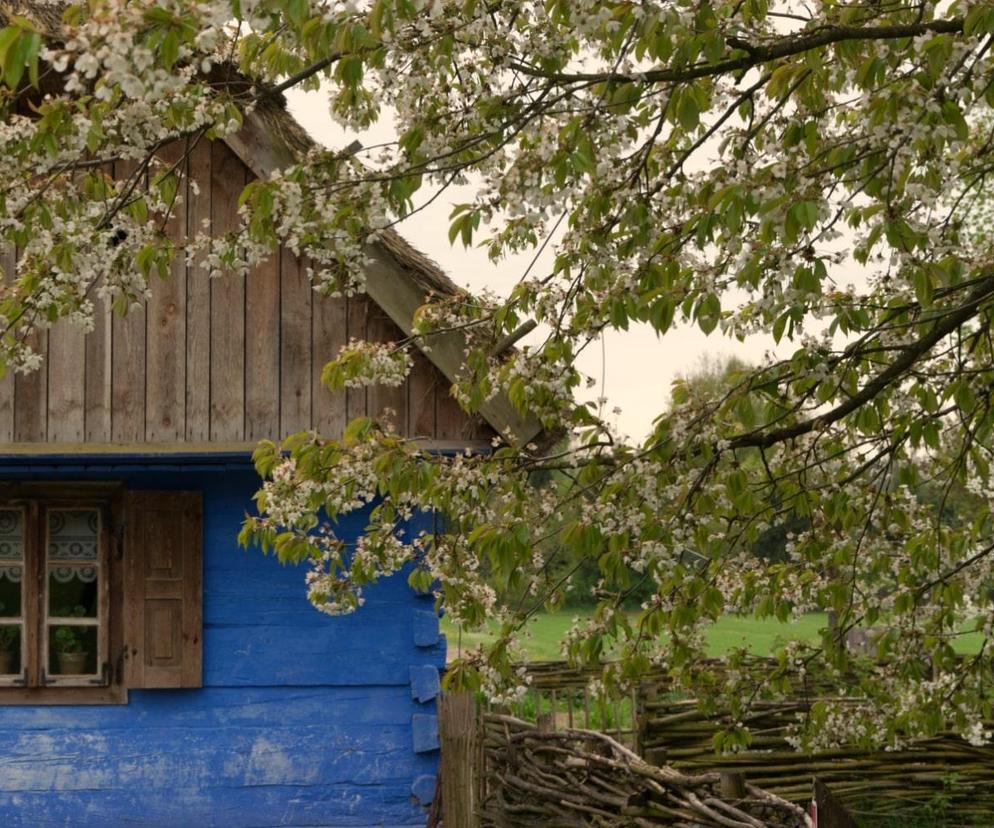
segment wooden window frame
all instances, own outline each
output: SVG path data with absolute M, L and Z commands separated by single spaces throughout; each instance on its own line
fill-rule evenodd
M 123 704 L 127 702 L 127 690 L 123 680 L 123 591 L 121 518 L 123 506 L 123 485 L 118 483 L 38 483 L 0 484 L 0 508 L 21 507 L 25 509 L 24 585 L 22 595 L 22 679 L 0 678 L 0 705 L 56 705 Z M 97 634 L 103 650 L 97 656 L 98 671 L 103 673 L 102 683 L 96 686 L 91 677 L 77 679 L 61 677 L 43 680 L 47 665 L 47 640 L 42 640 L 47 627 L 47 576 L 48 562 L 46 548 L 48 522 L 44 518 L 46 510 L 55 508 L 95 508 L 100 510 L 100 532 L 98 612 L 98 631 L 103 618 L 103 632 Z

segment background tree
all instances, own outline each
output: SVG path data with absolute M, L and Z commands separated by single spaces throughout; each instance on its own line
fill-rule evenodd
M 525 619 L 562 587 L 549 573 L 559 553 L 595 562 L 603 578 L 597 611 L 564 642 L 571 660 L 596 663 L 614 640 L 622 661 L 604 669 L 606 685 L 624 684 L 656 660 L 686 682 L 722 688 L 738 706 L 753 696 L 700 666 L 703 629 L 726 612 L 786 618 L 814 607 L 832 608 L 841 626 L 878 625 L 878 663 L 855 662 L 828 629 L 820 646 L 781 652 L 783 670 L 849 671 L 868 700 L 861 715 L 828 716 L 824 739 L 890 740 L 951 725 L 978 741 L 993 669 L 985 650 L 961 663 L 951 645 L 965 623 L 992 633 L 991 445 L 994 263 L 987 235 L 969 232 L 970 212 L 984 202 L 994 149 L 988 114 L 994 100 L 994 7 L 985 2 L 770 2 L 766 0 L 514 0 L 309 2 L 305 0 L 98 0 L 66 11 L 67 29 L 55 37 L 33 19 L 13 18 L 0 35 L 4 84 L 0 236 L 24 249 L 16 280 L 0 301 L 3 362 L 26 371 L 38 361 L 24 343 L 31 328 L 67 315 L 87 324 L 93 285 L 123 307 L 142 297 L 147 276 L 175 256 L 150 217 L 170 210 L 176 178 L 151 162 L 153 148 L 178 135 L 215 136 L 236 128 L 246 107 L 292 85 L 330 84 L 332 112 L 347 126 L 363 127 L 388 110 L 398 125 L 398 142 L 353 156 L 321 153 L 244 192 L 245 226 L 228 237 L 200 240 L 212 269 L 243 272 L 279 242 L 312 257 L 318 287 L 361 291 L 364 243 L 443 186 L 470 182 L 476 195 L 453 211 L 450 238 L 486 244 L 493 257 L 542 246 L 556 230 L 554 265 L 508 286 L 506 300 L 453 297 L 421 309 L 414 330 L 423 344 L 454 328 L 466 335 L 467 369 L 455 392 L 470 410 L 499 389 L 541 417 L 549 434 L 569 433 L 568 448 L 551 450 L 507 436 L 490 456 L 434 458 L 363 420 L 336 443 L 304 435 L 257 452 L 265 483 L 244 534 L 290 560 L 312 560 L 311 599 L 329 612 L 355 609 L 363 585 L 414 561 L 413 584 L 437 591 L 452 617 L 472 626 L 498 611 L 489 573 L 522 580 L 531 599 L 503 617 L 503 635 L 491 652 L 470 654 L 450 680 L 497 689 L 512 679 L 507 646 Z M 665 335 L 677 323 L 736 338 L 766 332 L 791 356 L 760 364 L 718 400 L 685 402 L 662 414 L 643 443 L 621 441 L 591 407 L 574 405 L 576 355 L 607 329 L 625 329 L 637 321 Z M 396 379 L 405 358 L 356 345 L 325 371 L 328 385 Z M 347 557 L 327 522 L 359 502 L 377 503 L 365 541 Z M 103 177 L 98 162 L 131 157 L 153 172 L 153 204 Z M 970 519 L 953 525 L 915 493 L 924 481 L 940 492 L 959 487 L 977 497 Z M 753 545 L 787 512 L 807 522 L 779 562 L 756 560 Z M 529 317 L 544 324 L 545 340 L 498 361 L 491 347 Z M 446 532 L 398 538 L 396 522 L 419 508 L 445 515 Z M 649 584 L 653 594 L 635 618 L 622 610 L 631 593 Z M 531 483 L 539 469 L 560 472 L 570 484 L 538 489 Z

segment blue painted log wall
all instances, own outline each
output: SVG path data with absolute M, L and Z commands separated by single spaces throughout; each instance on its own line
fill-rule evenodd
M 115 479 L 135 488 L 202 490 L 204 497 L 204 688 L 195 690 L 131 691 L 127 706 L 0 707 L 0 825 L 9 826 L 336 826 L 423 826 L 437 767 L 437 734 L 432 733 L 435 708 L 432 675 L 444 666 L 445 638 L 431 631 L 432 602 L 411 592 L 402 576 L 389 579 L 368 594 L 366 607 L 351 617 L 333 618 L 314 611 L 306 600 L 302 570 L 238 547 L 234 539 L 258 481 L 243 459 L 170 461 L 152 468 L 149 461 L 30 461 L 0 458 L 0 479 Z M 343 527 L 354 535 L 363 527 L 361 516 Z

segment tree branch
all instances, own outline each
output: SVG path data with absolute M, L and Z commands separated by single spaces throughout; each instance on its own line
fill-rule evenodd
M 336 52 L 306 67 L 275 86 L 266 89 L 260 94 L 259 98 L 273 97 L 279 95 L 298 84 L 329 67 L 347 55 L 342 52 Z
M 865 27 L 849 26 L 830 26 L 813 33 L 792 36 L 769 46 L 740 46 L 747 54 L 715 63 L 702 64 L 686 69 L 667 69 L 653 70 L 642 73 L 566 73 L 544 72 L 532 66 L 512 60 L 509 65 L 525 74 L 544 78 L 561 83 L 594 83 L 612 81 L 657 83 L 682 82 L 749 69 L 757 65 L 802 53 L 836 43 L 855 40 L 891 40 L 915 37 L 936 33 L 962 33 L 963 21 L 960 17 L 923 23 L 886 25 Z
M 981 280 L 957 310 L 945 316 L 927 333 L 920 339 L 904 348 L 898 357 L 857 393 L 827 413 L 783 428 L 765 432 L 755 432 L 737 437 L 730 441 L 730 448 L 769 447 L 789 439 L 795 438 L 835 423 L 871 400 L 906 373 L 919 359 L 941 341 L 979 313 L 982 301 L 994 294 L 994 274 Z

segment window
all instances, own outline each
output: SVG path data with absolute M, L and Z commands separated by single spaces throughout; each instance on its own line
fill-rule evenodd
M 26 501 L 0 509 L 0 555 L 4 559 L 0 574 L 0 616 L 4 622 L 0 629 L 0 674 L 6 682 L 27 686 L 84 685 L 107 684 L 109 676 L 108 622 L 106 510 L 100 503 L 54 503 Z
M 201 522 L 199 493 L 125 491 L 118 485 L 92 484 L 53 487 L 40 485 L 0 486 L 0 703 L 110 703 L 126 701 L 127 688 L 195 687 L 201 684 Z

